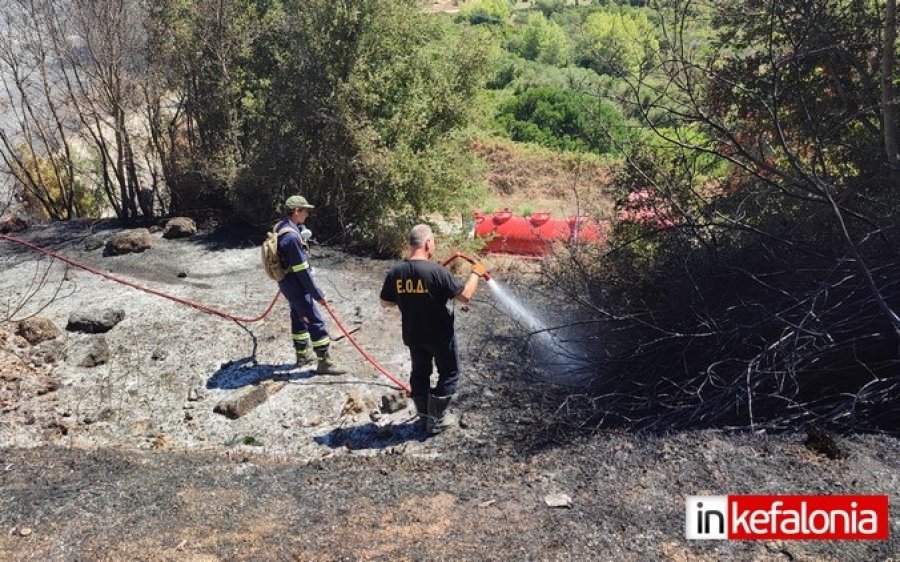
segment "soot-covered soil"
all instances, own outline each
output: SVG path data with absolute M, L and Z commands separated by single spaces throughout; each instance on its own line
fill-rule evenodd
M 517 325 L 488 290 L 481 290 L 471 312 L 458 314 L 463 379 L 457 401 L 466 428 L 426 441 L 409 408 L 392 413 L 379 410 L 380 398 L 393 390 L 344 339 L 335 344 L 334 355 L 351 369 L 347 375 L 327 378 L 292 368 L 286 304 L 281 299 L 270 317 L 245 327 L 41 258 L 8 242 L 0 242 L 0 295 L 12 321 L 1 327 L 0 510 L 0 560 L 469 559 L 879 560 L 900 555 L 899 542 L 699 543 L 684 540 L 684 495 L 738 493 L 837 493 L 888 494 L 894 506 L 900 499 L 900 445 L 896 438 L 869 434 L 837 438 L 845 458 L 830 460 L 803 447 L 804 435 L 766 435 L 708 430 L 649 436 L 621 432 L 561 433 L 550 424 L 567 389 L 539 381 L 549 371 L 524 352 Z M 154 239 L 154 247 L 144 253 L 107 258 L 84 242 L 109 236 L 113 230 L 70 223 L 28 231 L 22 236 L 98 268 L 159 290 L 238 314 L 254 316 L 266 307 L 275 289 L 258 269 L 258 247 L 237 237 L 206 233 L 182 240 Z M 405 380 L 409 361 L 399 339 L 399 316 L 379 309 L 376 295 L 389 262 L 349 256 L 331 248 L 318 248 L 313 258 L 317 276 L 342 321 L 383 366 Z M 249 384 L 275 378 L 288 384 L 241 418 L 231 420 L 213 411 L 220 400 L 247 390 Z M 120 308 L 126 317 L 106 334 L 81 334 L 64 330 L 73 310 Z M 34 345 L 15 335 L 16 320 L 35 315 L 47 318 L 61 331 L 57 338 Z M 109 352 L 107 361 L 84 367 L 84 356 L 102 337 Z M 900 534 L 900 516 L 893 514 L 891 535 Z M 522 278 L 501 280 L 530 292 Z M 257 364 L 250 361 L 255 336 Z

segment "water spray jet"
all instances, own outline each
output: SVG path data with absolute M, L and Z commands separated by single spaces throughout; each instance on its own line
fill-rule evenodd
M 483 276 L 493 295 L 510 316 L 514 318 L 529 332 L 528 337 L 533 348 L 543 363 L 549 367 L 547 374 L 552 375 L 547 379 L 557 383 L 578 385 L 583 383 L 582 377 L 573 376 L 574 371 L 585 365 L 584 359 L 579 357 L 570 344 L 563 340 L 549 328 L 525 305 L 500 283 L 491 277 L 486 271 Z M 461 252 L 456 252 L 442 263 L 445 267 L 457 259 L 461 259 L 473 265 L 479 262 L 470 256 Z

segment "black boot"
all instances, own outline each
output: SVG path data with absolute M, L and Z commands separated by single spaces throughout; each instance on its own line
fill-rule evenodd
M 419 417 L 423 419 L 428 416 L 428 395 L 423 395 L 419 396 L 413 396 L 412 399 L 417 413 Z
M 428 415 L 428 403 L 429 399 L 428 395 L 422 395 L 420 396 L 415 396 L 411 397 L 415 406 L 418 417 L 415 423 L 416 423 L 417 429 L 420 427 L 427 430 L 429 416 Z
M 429 435 L 436 435 L 448 430 L 458 427 L 459 423 L 458 417 L 446 411 L 452 399 L 452 395 L 442 396 L 429 394 L 428 413 L 426 420 L 426 430 Z

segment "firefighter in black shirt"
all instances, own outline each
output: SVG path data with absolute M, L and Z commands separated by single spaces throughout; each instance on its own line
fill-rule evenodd
M 429 434 L 437 434 L 456 425 L 458 421 L 446 411 L 456 389 L 459 372 L 453 309 L 447 301 L 455 300 L 465 304 L 469 303 L 478 285 L 479 278 L 487 274 L 484 266 L 479 263 L 474 265 L 471 274 L 464 284 L 460 284 L 445 267 L 429 261 L 435 253 L 435 238 L 429 225 L 420 224 L 412 228 L 409 237 L 410 254 L 408 259 L 393 266 L 387 275 L 380 294 L 381 305 L 386 308 L 397 306 L 401 311 L 403 343 L 409 347 L 412 365 L 410 377 L 411 396 L 418 412 L 426 421 L 426 429 Z M 436 387 L 430 389 L 430 377 L 435 363 L 439 377 Z

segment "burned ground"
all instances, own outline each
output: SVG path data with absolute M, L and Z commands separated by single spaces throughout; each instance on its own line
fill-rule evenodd
M 804 447 L 805 434 L 772 435 L 716 429 L 651 435 L 560 427 L 580 390 L 546 382 L 549 370 L 531 358 L 518 327 L 487 290 L 481 290 L 471 313 L 457 312 L 464 375 L 457 401 L 466 429 L 426 441 L 406 411 L 378 413 L 378 401 L 392 389 L 344 340 L 335 344 L 335 356 L 351 368 L 348 375 L 326 379 L 292 369 L 285 301 L 262 322 L 242 326 L 38 257 L 2 241 L 0 293 L 14 320 L 35 314 L 49 318 L 63 333 L 53 346 L 36 347 L 4 335 L 4 392 L 15 378 L 16 400 L 6 400 L 0 427 L 0 558 L 17 560 L 132 559 L 546 559 L 886 559 L 900 552 L 897 542 L 693 543 L 684 540 L 684 495 L 739 493 L 887 493 L 895 505 L 900 497 L 900 445 L 894 436 L 850 435 L 836 438 L 843 455 L 833 460 Z M 86 241 L 109 234 L 84 224 L 33 229 L 25 235 L 70 257 L 165 292 L 239 314 L 254 315 L 264 309 L 275 291 L 258 266 L 258 248 L 252 242 L 206 234 L 182 241 L 156 238 L 146 253 L 105 258 Z M 352 257 L 330 248 L 318 248 L 313 257 L 316 274 L 343 322 L 359 329 L 353 336 L 388 369 L 405 379 L 409 361 L 399 339 L 399 317 L 377 306 L 377 290 L 389 262 Z M 288 384 L 244 416 L 231 420 L 213 412 L 214 405 L 253 382 L 274 377 Z M 105 335 L 64 332 L 71 311 L 100 307 L 124 309 L 125 318 Z M 80 349 L 102 337 L 110 349 L 109 360 L 94 367 L 78 366 Z M 572 506 L 552 509 L 544 500 L 551 494 L 568 494 Z M 521 280 L 499 278 L 515 293 L 537 295 Z M 895 513 L 891 533 L 900 532 Z M 256 338 L 256 365 L 250 360 Z

